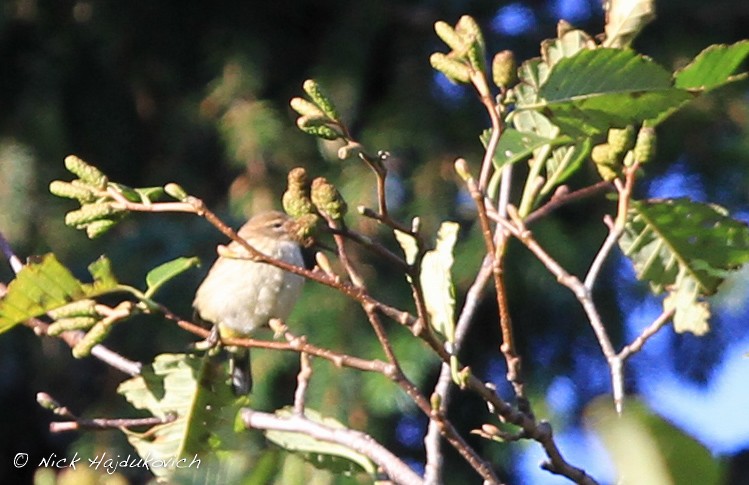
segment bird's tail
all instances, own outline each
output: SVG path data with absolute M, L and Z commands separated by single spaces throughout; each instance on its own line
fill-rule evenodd
M 228 349 L 229 355 L 231 382 L 232 388 L 236 396 L 241 396 L 249 394 L 252 388 L 251 364 L 249 348 L 245 347 L 233 347 Z

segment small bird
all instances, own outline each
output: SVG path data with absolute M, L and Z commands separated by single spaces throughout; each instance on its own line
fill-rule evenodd
M 234 240 L 220 255 L 197 290 L 193 305 L 201 319 L 214 324 L 214 335 L 221 338 L 248 337 L 256 330 L 266 325 L 272 317 L 283 320 L 288 317 L 301 292 L 304 278 L 266 263 L 251 260 L 249 252 Z M 301 248 L 291 235 L 292 219 L 282 212 L 271 211 L 255 215 L 239 229 L 238 235 L 259 251 L 267 256 L 298 266 L 304 266 Z M 232 387 L 236 395 L 248 394 L 252 386 L 249 349 L 245 347 L 227 347 L 230 357 L 230 368 Z

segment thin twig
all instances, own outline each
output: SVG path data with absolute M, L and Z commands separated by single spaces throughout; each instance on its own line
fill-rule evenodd
M 597 194 L 601 192 L 613 190 L 614 186 L 611 182 L 602 181 L 590 186 L 570 192 L 568 191 L 566 186 L 561 186 L 548 202 L 532 212 L 524 219 L 525 224 L 529 225 L 538 220 L 548 215 L 557 209 L 565 205 Z
M 664 311 L 629 344 L 621 349 L 618 355 L 621 360 L 624 361 L 634 354 L 640 351 L 646 342 L 660 330 L 664 326 L 670 321 L 673 316 L 675 311 L 674 309 Z
M 335 352 L 329 349 L 321 348 L 309 343 L 304 338 L 296 336 L 285 330 L 284 335 L 286 342 L 281 342 L 247 338 L 222 338 L 222 342 L 227 345 L 283 351 L 304 352 L 328 360 L 338 367 L 347 367 L 359 370 L 384 374 L 391 372 L 389 363 L 375 359 L 369 360 Z M 181 328 L 203 339 L 209 337 L 211 331 L 193 323 L 182 319 L 164 308 L 164 316 L 173 321 Z
M 240 413 L 247 429 L 273 430 L 302 433 L 319 440 L 342 445 L 366 456 L 385 472 L 389 479 L 397 484 L 412 485 L 419 485 L 423 483 L 422 479 L 405 463 L 370 436 L 362 432 L 345 428 L 334 428 L 308 419 L 303 416 L 295 414 L 285 417 L 280 417 L 273 414 L 255 411 L 245 407 Z
M 495 244 L 495 237 L 492 232 L 483 195 L 472 177 L 468 177 L 465 182 L 470 194 L 476 205 L 487 254 L 491 256 L 492 273 L 496 290 L 499 313 L 499 321 L 502 338 L 502 344 L 500 349 L 506 359 L 508 381 L 512 384 L 517 398 L 524 407 L 527 403 L 525 396 L 521 368 L 521 361 L 515 349 L 513 332 L 503 275 L 503 262 L 506 245 L 506 238 L 503 230 L 497 232 L 497 240 Z M 459 160 L 455 163 L 462 165 L 461 171 L 467 174 L 468 170 L 464 161 Z M 505 219 L 497 215 L 497 219 L 509 224 Z
M 296 415 L 304 415 L 306 392 L 312 373 L 310 358 L 309 354 L 305 352 L 300 352 L 300 370 L 297 376 L 297 386 L 294 397 L 294 411 Z
M 172 422 L 176 420 L 177 414 L 171 414 L 164 418 L 153 417 L 147 418 L 104 418 L 86 419 L 80 418 L 74 421 L 67 421 L 63 422 L 59 421 L 51 422 L 49 426 L 50 432 L 55 433 L 78 431 L 83 429 L 90 430 L 106 430 L 160 425 Z

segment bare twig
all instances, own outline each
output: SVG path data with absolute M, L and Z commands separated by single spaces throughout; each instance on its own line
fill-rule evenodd
M 423 483 L 422 479 L 405 463 L 370 436 L 362 432 L 344 428 L 334 428 L 310 420 L 301 415 L 294 414 L 287 417 L 279 417 L 273 414 L 259 412 L 246 408 L 241 411 L 245 426 L 249 429 L 271 430 L 303 433 L 319 440 L 342 445 L 354 450 L 366 456 L 382 469 L 392 481 L 398 484 L 419 485 Z
M 525 396 L 521 370 L 521 362 L 515 348 L 512 326 L 505 289 L 503 271 L 503 261 L 506 244 L 506 238 L 503 230 L 497 232 L 497 240 L 495 244 L 495 237 L 492 233 L 483 194 L 470 175 L 465 181 L 470 194 L 474 201 L 478 211 L 478 216 L 487 252 L 491 257 L 492 273 L 497 294 L 497 300 L 500 318 L 499 322 L 503 341 L 500 348 L 505 358 L 508 370 L 507 375 L 508 380 L 513 386 L 517 398 L 524 407 L 527 403 Z M 461 165 L 460 170 L 463 174 L 468 174 L 467 164 L 460 158 L 456 163 Z M 497 219 L 509 224 L 505 219 L 497 215 Z
M 51 422 L 49 426 L 50 432 L 55 433 L 75 431 L 79 431 L 83 429 L 92 430 L 104 430 L 128 428 L 137 427 L 152 426 L 169 423 L 175 421 L 178 416 L 175 414 L 171 414 L 164 418 L 153 417 L 147 418 L 104 418 L 86 419 L 80 418 L 74 421 L 58 422 Z
M 304 415 L 305 401 L 306 392 L 312 373 L 310 358 L 310 355 L 305 352 L 300 352 L 300 370 L 297 376 L 297 386 L 294 399 L 294 412 L 299 415 Z
M 561 186 L 548 202 L 532 212 L 524 219 L 525 224 L 529 225 L 538 220 L 546 216 L 557 209 L 565 205 L 597 194 L 601 192 L 613 190 L 613 186 L 612 182 L 602 181 L 587 187 L 569 192 L 566 186 Z
M 654 335 L 664 326 L 668 323 L 673 316 L 675 309 L 664 311 L 629 344 L 621 349 L 618 355 L 622 361 L 624 361 L 634 354 L 640 351 L 648 339 L 649 339 Z
M 62 417 L 70 419 L 70 421 L 60 422 L 59 421 L 50 423 L 50 431 L 55 433 L 85 429 L 98 430 L 117 429 L 146 426 L 151 426 L 173 422 L 177 417 L 177 413 L 169 413 L 163 418 L 156 417 L 144 418 L 119 418 L 115 419 L 105 418 L 100 418 L 90 419 L 80 418 L 71 412 L 69 408 L 61 405 L 51 396 L 43 391 L 37 394 L 37 402 L 43 407 Z

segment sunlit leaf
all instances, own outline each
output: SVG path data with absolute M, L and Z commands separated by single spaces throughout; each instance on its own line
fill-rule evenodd
M 679 322 L 678 330 L 687 330 L 700 334 L 706 332 L 705 323 L 709 310 L 701 298 L 715 293 L 729 271 L 737 269 L 749 260 L 749 226 L 727 216 L 726 211 L 718 206 L 694 202 L 687 199 L 632 202 L 625 229 L 619 243 L 625 255 L 633 261 L 638 278 L 648 282 L 655 293 L 669 291 L 672 295 L 664 302 L 667 308 L 677 309 L 675 320 Z
M 459 229 L 459 224 L 452 222 L 443 222 L 439 230 L 435 249 L 426 253 L 422 259 L 420 281 L 424 296 L 426 308 L 433 328 L 451 342 L 454 341 L 455 322 L 454 317 L 455 298 L 451 272 L 454 259 L 453 251 Z
M 542 99 L 535 103 L 518 102 L 518 110 L 532 109 L 540 110 L 566 133 L 581 135 L 596 135 L 613 126 L 621 127 L 657 117 L 662 113 L 677 108 L 692 97 L 687 91 L 673 87 L 670 73 L 649 59 L 630 50 L 600 48 L 595 50 L 583 50 L 574 56 L 560 60 L 552 69 L 545 83 L 540 87 L 539 94 Z
M 355 464 L 371 475 L 375 474 L 377 467 L 368 457 L 348 447 L 335 443 L 319 440 L 306 433 L 274 430 L 269 430 L 264 433 L 270 441 L 287 450 L 303 454 L 315 466 L 331 470 L 335 473 L 350 472 L 354 470 L 350 466 Z M 318 412 L 312 409 L 306 408 L 304 412 L 305 418 L 333 429 L 346 429 L 344 425 L 332 418 L 324 417 Z M 288 417 L 293 414 L 293 410 L 289 408 L 284 408 L 274 412 L 279 418 Z
M 686 270 L 682 269 L 674 285 L 675 289 L 665 298 L 663 303 L 664 309 L 668 311 L 673 310 L 674 314 L 673 318 L 674 330 L 679 333 L 689 331 L 697 335 L 702 335 L 709 331 L 710 305 L 701 298 L 699 290 L 694 279 L 687 276 Z
M 744 40 L 731 45 L 712 45 L 705 49 L 688 65 L 675 73 L 674 78 L 676 87 L 684 89 L 709 91 L 736 80 L 740 79 L 746 76 L 733 76 L 734 71 L 739 67 L 749 54 L 749 40 Z
M 140 375 L 123 382 L 118 388 L 118 393 L 124 396 L 135 408 L 147 410 L 151 415 L 162 418 L 177 416 L 173 421 L 155 426 L 143 433 L 127 430 L 123 431 L 140 456 L 173 464 L 180 458 L 192 458 L 196 456 L 208 456 L 208 452 L 218 449 L 237 449 L 236 442 L 242 435 L 235 432 L 235 418 L 240 407 L 248 402 L 245 397 L 235 398 L 227 381 L 228 370 L 214 358 L 182 354 L 163 354 L 156 357 L 152 365 L 144 368 Z M 157 477 L 168 477 L 175 469 L 175 465 L 151 469 Z
M 59 262 L 53 254 L 47 254 L 31 261 L 23 267 L 16 277 L 8 286 L 8 291 L 0 301 L 0 333 L 6 331 L 14 326 L 31 318 L 40 316 L 50 311 L 78 300 L 90 298 L 117 290 L 117 282 L 112 273 L 108 259 L 102 257 L 91 265 L 89 269 L 94 279 L 93 283 L 85 284 L 76 279 L 70 271 Z
M 171 279 L 188 270 L 199 265 L 200 259 L 195 257 L 190 258 L 184 257 L 180 257 L 160 265 L 153 269 L 147 274 L 146 279 L 147 287 L 146 296 L 150 297 L 162 286 Z

